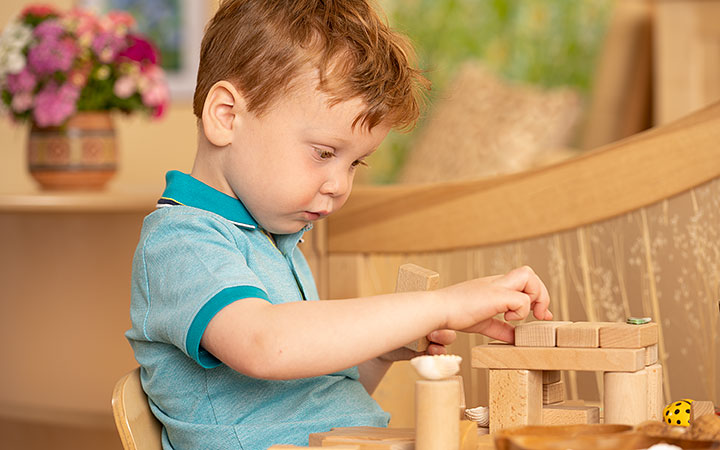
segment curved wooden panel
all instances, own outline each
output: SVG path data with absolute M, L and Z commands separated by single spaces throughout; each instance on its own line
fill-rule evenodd
M 671 197 L 720 176 L 720 102 L 678 121 L 622 140 L 553 166 L 497 178 L 468 182 L 359 188 L 354 192 L 345 208 L 328 219 L 328 253 L 361 252 L 367 253 L 428 252 L 480 246 L 520 240 L 569 229 L 613 217 Z

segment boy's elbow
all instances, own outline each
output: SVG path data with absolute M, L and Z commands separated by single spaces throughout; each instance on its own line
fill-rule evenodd
M 262 338 L 249 340 L 254 343 L 242 351 L 235 353 L 226 358 L 220 358 L 224 363 L 234 370 L 242 374 L 253 378 L 275 380 L 293 378 L 288 376 L 283 366 L 281 355 L 281 351 L 274 350 L 272 345 L 266 342 L 262 342 Z

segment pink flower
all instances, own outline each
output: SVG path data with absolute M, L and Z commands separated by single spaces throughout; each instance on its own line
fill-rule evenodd
M 169 95 L 168 89 L 166 85 L 162 83 L 152 83 L 147 89 L 143 91 L 142 96 L 142 100 L 145 105 L 151 107 L 156 107 L 162 105 L 168 101 Z
M 89 43 L 92 42 L 92 39 L 99 30 L 99 24 L 96 16 L 91 12 L 77 7 L 72 9 L 64 15 L 62 20 L 66 25 L 68 29 L 73 31 L 80 39 L 85 40 Z
M 169 92 L 164 73 L 159 67 L 154 65 L 144 67 L 139 82 L 143 104 L 149 107 L 157 107 L 168 102 L 169 98 Z
M 148 62 L 152 64 L 157 64 L 158 57 L 157 56 L 157 52 L 150 42 L 138 35 L 134 34 L 129 34 L 128 37 L 130 44 L 126 49 L 119 53 L 118 57 L 124 57 L 137 62 Z
M 61 36 L 66 32 L 58 20 L 54 19 L 49 19 L 51 20 L 46 20 L 41 23 L 33 30 L 33 34 L 37 37 L 42 40 L 59 40 Z
M 123 76 L 118 78 L 114 86 L 113 91 L 118 98 L 127 99 L 137 91 L 137 87 L 136 82 L 132 77 L 128 76 Z
M 102 63 L 109 63 L 113 61 L 118 53 L 125 48 L 126 42 L 124 38 L 113 33 L 109 32 L 102 32 L 95 36 L 91 45 L 92 49 L 96 54 Z
M 124 32 L 136 25 L 136 21 L 132 15 L 125 11 L 114 10 L 107 13 L 103 18 L 101 22 L 103 29 L 110 31 L 114 30 L 117 31 Z
M 28 110 L 32 106 L 33 102 L 33 97 L 31 92 L 24 91 L 26 92 L 20 92 L 15 94 L 12 100 L 11 105 L 12 110 L 17 113 L 22 113 Z
M 69 83 L 67 83 L 59 87 L 53 82 L 46 85 L 35 97 L 33 114 L 35 122 L 39 127 L 55 126 L 59 126 L 76 111 L 76 102 L 80 92 L 78 88 Z
M 159 118 L 163 116 L 165 110 L 166 104 L 161 104 L 157 106 L 157 107 L 153 109 L 151 113 L 153 118 Z
M 14 94 L 25 91 L 27 92 L 31 91 L 35 88 L 37 81 L 36 76 L 26 67 L 18 73 L 14 74 L 9 74 L 6 79 L 7 90 L 12 94 Z
M 30 49 L 28 56 L 28 62 L 30 66 L 37 74 L 42 75 L 50 74 L 57 71 L 61 71 L 65 72 L 70 69 L 77 53 L 77 48 L 72 40 L 68 39 L 58 40 L 47 39 L 42 41 L 37 45 Z

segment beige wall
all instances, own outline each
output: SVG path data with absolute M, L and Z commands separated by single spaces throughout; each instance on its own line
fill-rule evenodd
M 152 121 L 140 113 L 130 117 L 118 115 L 116 119 L 120 155 L 119 170 L 107 188 L 114 191 L 143 191 L 160 192 L 164 184 L 164 174 L 167 170 L 174 169 L 189 171 L 192 165 L 196 139 L 196 128 L 190 99 L 173 101 L 165 116 L 160 121 Z M 0 193 L 20 193 L 35 192 L 37 188 L 27 172 L 25 164 L 25 146 L 28 127 L 24 124 L 14 124 L 6 115 L 0 118 L 0 140 L 2 147 L 0 154 Z M 0 3 L 0 26 L 4 27 L 9 22 L 14 19 L 25 6 L 34 2 L 15 0 L 5 0 Z M 44 2 L 63 9 L 73 6 L 74 0 L 49 0 Z M 207 0 L 209 10 L 215 2 Z

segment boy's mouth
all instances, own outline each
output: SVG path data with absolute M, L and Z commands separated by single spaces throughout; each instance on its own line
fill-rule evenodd
M 304 211 L 303 214 L 305 218 L 309 221 L 314 221 L 329 215 L 330 211 Z

